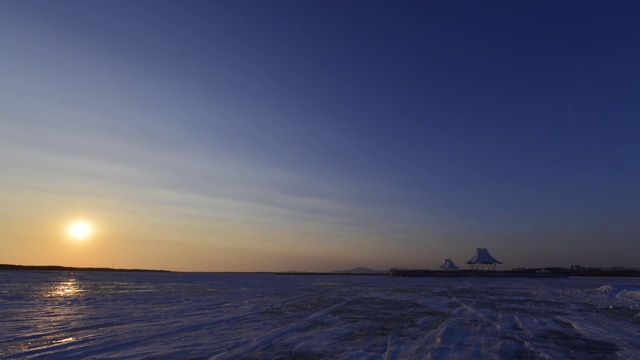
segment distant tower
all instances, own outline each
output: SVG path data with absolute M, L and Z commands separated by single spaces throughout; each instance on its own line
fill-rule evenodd
M 476 248 L 474 253 L 471 259 L 467 262 L 473 270 L 495 270 L 497 264 L 501 264 L 503 263 L 497 260 L 490 254 L 486 248 Z

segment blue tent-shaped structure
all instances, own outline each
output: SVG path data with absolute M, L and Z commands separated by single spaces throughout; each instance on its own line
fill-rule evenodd
M 445 259 L 443 263 L 440 267 L 440 269 L 445 270 L 455 270 L 459 269 L 459 267 L 455 265 L 451 259 Z
M 473 270 L 495 270 L 497 264 L 503 264 L 496 259 L 490 254 L 486 248 L 476 248 L 474 253 L 471 259 L 467 262 Z

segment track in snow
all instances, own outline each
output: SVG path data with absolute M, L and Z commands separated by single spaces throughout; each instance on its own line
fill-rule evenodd
M 596 279 L 400 278 L 348 276 L 296 276 L 189 274 L 80 274 L 0 272 L 0 358 L 25 359 L 44 357 L 55 359 L 136 359 L 140 358 L 243 359 L 504 359 L 623 359 L 640 358 L 640 279 Z M 65 286 L 79 290 L 62 297 L 57 290 Z

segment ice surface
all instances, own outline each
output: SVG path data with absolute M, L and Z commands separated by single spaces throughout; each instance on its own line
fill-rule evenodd
M 23 359 L 42 357 L 54 359 L 148 359 L 157 358 L 196 359 L 581 359 L 640 359 L 640 278 L 392 278 L 381 276 L 343 276 L 236 274 L 43 272 L 3 271 L 0 275 L 0 358 Z

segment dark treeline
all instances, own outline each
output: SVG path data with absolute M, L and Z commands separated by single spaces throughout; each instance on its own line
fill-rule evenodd
M 536 268 L 530 269 L 518 268 L 510 270 L 483 271 L 475 270 L 431 270 L 409 269 L 391 269 L 389 275 L 394 276 L 409 277 L 430 276 L 445 277 L 449 276 L 454 277 L 471 276 L 494 277 L 640 277 L 640 270 L 636 269 L 615 268 L 611 269 L 593 268 L 580 268 L 576 269 L 556 268 Z
M 158 270 L 136 269 L 126 269 L 104 268 L 80 267 L 70 267 L 50 265 L 42 266 L 38 265 L 34 266 L 14 265 L 10 264 L 0 264 L 0 270 L 15 270 L 38 271 L 88 271 L 111 272 L 125 271 L 130 272 L 171 272 L 167 270 Z

